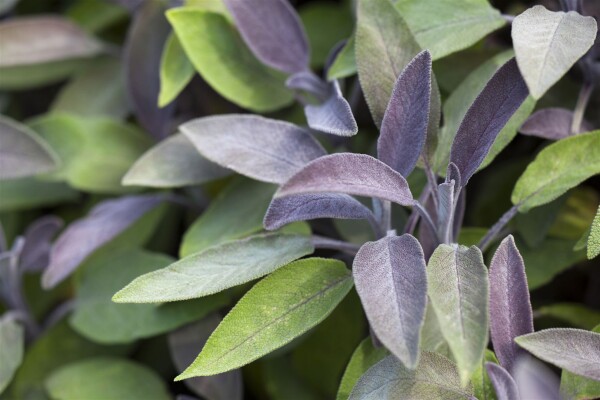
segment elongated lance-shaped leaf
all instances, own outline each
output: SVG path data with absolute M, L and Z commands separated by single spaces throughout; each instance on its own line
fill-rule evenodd
M 190 121 L 180 126 L 181 130 L 204 157 L 222 166 L 233 170 L 243 175 L 266 182 L 277 183 L 283 183 L 310 161 L 326 154 L 325 150 L 310 134 L 308 130 L 286 122 L 273 120 L 254 115 L 225 115 L 202 118 Z
M 36 175 L 42 173 L 50 172 L 56 168 L 59 162 L 57 157 L 52 150 L 37 134 L 27 127 L 7 117 L 0 116 L 0 180 L 26 177 Z
M 587 256 L 590 260 L 600 255 L 600 205 L 597 210 L 596 214 L 593 220 L 589 235 L 587 241 Z
M 291 89 L 308 92 L 321 100 L 325 100 L 330 96 L 331 84 L 321 79 L 311 71 L 301 71 L 290 76 L 286 81 L 286 86 Z
M 163 201 L 164 197 L 159 195 L 140 195 L 136 196 L 129 196 L 103 202 L 93 208 L 87 216 L 72 223 L 68 227 L 59 237 L 53 246 L 50 255 L 50 263 L 42 276 L 42 284 L 44 288 L 52 288 L 70 275 L 87 256 L 122 232 L 136 221 Z
M 463 186 L 462 183 L 462 178 L 460 172 L 460 171 L 457 166 L 453 162 L 449 162 L 447 169 L 445 182 L 449 182 L 453 180 L 455 181 L 455 188 L 459 188 Z
M 429 287 L 429 298 L 438 318 L 444 336 L 449 345 L 458 367 L 463 385 L 469 381 L 471 375 L 481 362 L 488 339 L 488 273 L 483 261 L 483 257 L 480 250 L 474 246 L 469 248 L 465 246 L 441 244 L 433 253 L 428 263 L 427 276 Z
M 25 343 L 25 331 L 22 325 L 7 312 L 0 320 L 0 395 L 4 391 L 11 381 L 15 373 L 21 364 L 23 359 Z
M 517 384 L 507 370 L 501 366 L 491 362 L 487 362 L 485 365 L 486 370 L 494 388 L 497 400 L 520 400 Z
M 393 356 L 388 356 L 369 369 L 359 380 L 352 391 L 349 400 L 378 400 L 419 399 L 465 400 L 473 398 L 471 386 L 462 387 L 459 374 L 455 364 L 451 361 L 439 354 L 430 352 L 422 352 L 417 369 L 412 370 L 407 368 Z
M 264 218 L 264 227 L 269 230 L 276 230 L 283 226 L 292 222 L 309 220 L 321 218 L 356 219 L 366 219 L 373 222 L 375 218 L 371 210 L 352 197 L 344 194 L 322 193 L 324 194 L 303 194 L 277 198 L 273 199 L 268 209 Z
M 454 193 L 455 189 L 455 181 L 451 180 L 438 185 L 438 205 L 436 213 L 437 215 L 437 223 L 438 237 L 448 243 L 451 241 L 453 233 L 453 221 L 455 205 L 455 197 Z
M 592 176 L 600 173 L 600 130 L 574 136 L 555 142 L 544 148 L 528 166 L 515 185 L 511 198 L 514 205 L 520 204 L 519 211 L 525 212 L 534 207 L 548 203 Z
M 555 400 L 561 400 L 559 393 L 559 381 L 552 371 L 542 363 L 528 356 L 517 359 L 512 375 L 517 385 L 518 390 L 522 400 L 534 399 Z
M 350 105 L 342 95 L 339 85 L 337 81 L 330 82 L 330 95 L 322 104 L 316 105 L 309 104 L 305 106 L 305 113 L 309 127 L 316 130 L 340 136 L 354 136 L 358 131 L 358 127 L 353 115 Z
M 309 55 L 309 47 L 307 37 L 298 15 L 287 0 L 223 0 L 236 22 L 237 26 L 246 43 L 257 57 L 265 64 L 288 73 L 300 72 L 308 67 Z
M 420 336 L 427 304 L 427 289 L 426 264 L 422 248 L 417 240 L 411 235 L 406 234 L 402 236 L 387 236 L 375 242 L 368 242 L 361 247 L 354 260 L 353 273 L 356 287 L 371 327 L 381 342 L 409 369 L 414 369 L 418 363 Z
M 148 0 L 143 2 L 133 19 L 125 45 L 125 57 L 126 85 L 133 110 L 140 124 L 157 139 L 162 139 L 168 135 L 174 110 L 173 103 L 163 108 L 158 108 L 158 98 L 160 90 L 160 67 L 163 48 L 171 31 L 170 26 L 164 15 L 165 10 L 162 2 L 155 0 Z
M 178 372 L 182 372 L 193 362 L 195 357 L 199 353 L 211 334 L 217 327 L 222 319 L 218 314 L 214 313 L 201 320 L 172 332 L 167 336 L 171 357 L 176 367 Z M 199 377 L 185 380 L 184 382 L 188 388 L 195 393 L 209 400 L 241 400 L 243 397 L 243 386 L 241 370 L 237 369 L 229 372 L 208 377 Z
M 276 193 L 276 197 L 282 197 L 297 194 L 320 193 L 343 193 L 361 196 L 373 197 L 391 201 L 403 205 L 410 206 L 416 204 L 407 183 L 403 176 L 382 162 L 368 155 L 348 153 L 339 153 L 318 158 L 307 165 L 290 178 Z
M 396 81 L 403 69 L 421 49 L 417 43 L 405 22 L 389 0 L 359 0 L 357 6 L 357 19 L 355 53 L 359 79 L 368 105 L 376 125 L 380 126 Z
M 178 38 L 172 31 L 167 39 L 161 56 L 160 71 L 160 90 L 158 100 L 159 107 L 164 107 L 171 103 L 180 94 L 193 78 L 196 72 L 194 66 L 188 58 Z
M 167 138 L 150 149 L 139 158 L 122 179 L 122 184 L 130 186 L 140 186 L 162 188 L 169 188 L 200 184 L 223 177 L 232 172 L 206 159 L 196 150 L 191 142 L 185 135 L 179 133 Z
M 231 287 L 245 283 L 263 276 L 301 257 L 312 253 L 314 249 L 309 237 L 297 235 L 276 234 L 260 235 L 215 246 L 184 258 L 163 269 L 140 276 L 114 295 L 113 301 L 120 303 L 153 303 L 183 300 L 202 297 L 219 292 Z
M 592 332 L 578 329 L 564 328 L 556 328 L 552 329 L 547 329 L 537 332 L 521 336 L 515 339 L 518 345 L 522 347 L 537 357 L 564 369 L 579 375 L 593 379 L 600 380 L 600 333 Z
M 467 112 L 459 127 L 451 148 L 450 161 L 455 163 L 461 173 L 463 185 L 466 185 L 471 177 L 476 171 L 485 158 L 498 134 L 528 96 L 527 86 L 520 73 L 515 60 L 511 59 L 499 69 L 486 85 Z
M 341 261 L 315 258 L 311 258 L 294 262 L 280 269 L 258 283 L 243 297 L 224 319 L 209 339 L 198 357 L 176 380 L 186 379 L 191 377 L 212 375 L 228 371 L 244 365 L 284 345 L 324 320 L 344 297 L 352 287 L 352 278 L 350 273 Z
M 582 16 L 575 12 L 552 12 L 539 5 L 531 8 L 516 17 L 512 25 L 512 38 L 518 64 L 533 97 L 537 100 L 572 67 L 578 59 L 586 53 L 594 43 L 597 32 L 597 24 L 594 18 Z
M 509 371 L 518 357 L 525 353 L 513 342 L 516 337 L 533 332 L 533 319 L 524 262 L 517 248 L 513 237 L 510 235 L 501 242 L 491 261 L 489 274 L 490 282 L 490 321 L 491 337 L 495 352 L 502 366 Z
M 551 140 L 559 140 L 571 136 L 571 126 L 573 118 L 573 111 L 561 108 L 546 108 L 537 111 L 530 116 L 520 128 L 519 132 L 525 135 L 539 137 Z M 587 121 L 583 121 L 579 132 L 587 132 L 593 129 L 592 125 Z
M 423 51 L 416 56 L 404 69 L 396 81 L 381 124 L 380 134 L 377 145 L 378 158 L 406 177 L 412 172 L 420 155 L 426 140 L 428 127 L 432 84 L 432 65 L 431 56 L 428 51 Z
M 48 265 L 50 252 L 53 238 L 58 231 L 63 225 L 63 220 L 58 217 L 52 215 L 48 215 L 37 220 L 28 227 L 24 235 L 25 240 L 20 257 L 20 267 L 25 271 L 40 271 Z

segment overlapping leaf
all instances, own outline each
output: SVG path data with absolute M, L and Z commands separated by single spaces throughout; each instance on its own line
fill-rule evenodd
M 522 400 L 531 399 L 560 400 L 559 389 L 559 381 L 552 371 L 542 363 L 530 357 L 521 357 L 516 363 L 512 375 L 516 383 L 520 395 Z
M 19 263 L 21 268 L 26 271 L 41 271 L 48 265 L 53 236 L 63 227 L 63 222 L 59 217 L 48 215 L 33 222 L 27 229 L 24 236 L 25 242 L 21 251 L 20 259 Z
M 305 112 L 308 124 L 313 129 L 332 134 L 342 136 L 351 136 L 356 134 L 359 129 L 352 113 L 351 107 L 341 93 L 338 82 L 335 81 L 330 84 L 330 95 L 322 104 L 316 105 L 309 104 L 305 108 Z
M 519 130 L 522 134 L 539 137 L 551 140 L 559 140 L 571 136 L 571 126 L 573 118 L 573 112 L 569 110 L 561 108 L 546 108 L 537 111 L 528 118 Z M 586 132 L 592 130 L 592 126 L 586 121 L 582 121 L 581 132 Z
M 183 90 L 191 80 L 195 74 L 195 70 L 184 51 L 179 40 L 175 34 L 171 33 L 168 38 L 161 57 L 160 74 L 160 90 L 158 100 L 159 107 L 164 107 L 173 101 Z
M 491 381 L 494 387 L 496 396 L 498 400 L 519 400 L 520 398 L 516 383 L 508 371 L 499 365 L 488 362 L 485 366 Z
M 591 226 L 590 233 L 587 240 L 587 255 L 588 259 L 592 259 L 600 255 L 600 206 L 599 206 Z
M 366 337 L 356 349 L 348 363 L 341 381 L 337 395 L 335 400 L 347 400 L 353 388 L 362 375 L 370 368 L 388 355 L 390 353 L 383 347 L 374 347 L 371 337 Z
M 22 362 L 25 344 L 25 332 L 23 326 L 13 318 L 7 314 L 0 319 L 0 395 L 4 391 L 12 379 L 15 372 Z

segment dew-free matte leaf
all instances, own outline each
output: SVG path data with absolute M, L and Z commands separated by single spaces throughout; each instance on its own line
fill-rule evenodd
M 52 398 L 64 400 L 98 399 L 109 400 L 137 399 L 160 400 L 169 400 L 171 397 L 164 382 L 158 374 L 147 366 L 125 359 L 109 357 L 97 357 L 69 364 L 53 372 L 45 383 L 45 387 Z
M 157 104 L 160 90 L 160 75 L 161 57 L 163 49 L 171 29 L 164 15 L 165 11 L 164 5 L 159 0 L 146 0 L 140 6 L 134 16 L 125 43 L 125 78 L 130 101 L 135 115 L 142 126 L 157 139 L 162 139 L 171 133 L 171 120 L 174 110 L 173 105 L 160 109 Z
M 355 53 L 359 79 L 368 105 L 376 125 L 380 126 L 396 81 L 404 68 L 420 50 L 420 48 L 403 19 L 389 0 L 359 0 L 357 6 L 357 24 L 355 38 Z
M 428 291 L 429 297 L 439 321 L 444 337 L 448 343 L 458 367 L 463 385 L 467 383 L 471 375 L 482 359 L 488 340 L 488 273 L 483 261 L 483 257 L 480 250 L 474 246 L 469 248 L 464 246 L 442 244 L 434 252 L 429 260 L 427 269 Z
M 429 399 L 461 400 L 472 399 L 472 391 L 470 386 L 465 387 L 461 386 L 461 380 L 455 364 L 446 358 L 436 353 L 424 352 L 421 355 L 419 365 L 413 370 L 407 368 L 393 356 L 389 356 L 379 362 L 372 367 L 361 377 L 352 391 L 349 400 L 364 400 Z
M 255 285 L 238 303 L 225 318 L 209 339 L 198 357 L 176 380 L 222 373 L 247 364 L 290 342 L 291 340 L 307 331 L 325 319 L 353 286 L 351 274 L 341 261 L 315 258 L 310 258 L 292 263 L 278 270 Z
M 180 131 L 185 134 L 203 156 L 220 165 L 257 180 L 274 183 L 283 183 L 310 161 L 326 154 L 321 145 L 313 138 L 308 130 L 287 122 L 269 119 L 256 115 L 246 115 L 234 114 L 201 118 L 190 121 L 180 126 Z
M 495 394 L 494 387 L 491 381 L 485 366 L 487 362 L 497 365 L 498 361 L 494 353 L 490 350 L 486 348 L 483 358 L 471 378 L 471 382 L 473 386 L 474 397 L 478 399 L 495 399 Z
M 412 172 L 420 155 L 426 140 L 429 120 L 430 102 L 432 86 L 431 54 L 427 51 L 423 51 L 416 56 L 404 69 L 396 81 L 383 119 L 377 144 L 378 158 L 406 177 Z
M 562 108 L 546 108 L 537 111 L 531 115 L 519 129 L 519 132 L 525 135 L 538 137 L 550 140 L 559 140 L 571 136 L 571 127 L 573 116 L 573 111 Z M 585 132 L 592 130 L 592 126 L 587 121 L 583 121 L 580 131 Z
M 50 172 L 58 166 L 59 162 L 57 157 L 49 146 L 32 130 L 16 121 L 4 116 L 0 116 L 0 180 L 12 179 L 33 176 L 38 174 Z
M 600 173 L 600 130 L 582 134 L 564 139 L 551 144 L 542 150 L 517 181 L 511 197 L 513 204 L 520 204 L 519 211 L 525 212 L 534 207 L 548 203 L 592 176 Z
M 427 304 L 427 288 L 426 263 L 422 249 L 418 241 L 413 236 L 407 234 L 400 236 L 387 236 L 375 242 L 368 242 L 361 247 L 353 261 L 353 275 L 356 287 L 371 327 L 380 342 L 409 369 L 414 369 L 418 364 L 420 336 Z
M 593 379 L 600 380 L 600 333 L 568 328 L 552 328 L 521 336 L 515 339 L 518 345 L 524 348 L 537 357 L 541 359 L 573 373 Z
M 0 180 L 0 211 L 8 211 L 23 210 L 65 203 L 73 202 L 79 198 L 80 194 L 64 183 L 60 182 L 51 182 L 39 179 L 33 177 L 7 180 Z
M 566 322 L 570 326 L 587 330 L 591 330 L 600 323 L 600 311 L 595 310 L 578 303 L 554 303 L 536 309 L 536 314 L 540 317 L 548 317 Z
M 450 161 L 455 163 L 460 170 L 463 184 L 466 185 L 471 177 L 476 171 L 487 155 L 497 136 L 512 116 L 519 108 L 528 95 L 527 87 L 520 73 L 515 60 L 509 61 L 501 67 L 488 82 L 466 113 L 459 127 L 451 148 Z
M 264 218 L 264 227 L 269 230 L 276 230 L 283 226 L 292 222 L 309 220 L 321 218 L 356 219 L 367 219 L 374 222 L 375 217 L 370 209 L 352 197 L 344 194 L 324 193 L 317 194 L 303 194 L 274 198 L 269 206 Z
M 183 90 L 191 80 L 195 74 L 195 70 L 193 64 L 189 60 L 183 49 L 179 40 L 175 34 L 171 33 L 168 38 L 161 57 L 160 74 L 160 89 L 158 101 L 159 107 L 164 107 L 173 101 Z
M 48 265 L 50 252 L 52 244 L 52 240 L 54 236 L 63 225 L 62 219 L 52 215 L 47 215 L 33 222 L 27 229 L 24 235 L 25 241 L 21 253 L 19 263 L 21 268 L 25 271 L 37 272 L 42 270 Z
M 112 295 L 139 276 L 163 268 L 174 262 L 172 258 L 161 254 L 132 249 L 103 254 L 84 263 L 78 282 L 75 299 L 76 303 L 75 309 L 69 319 L 69 323 L 77 332 L 95 342 L 104 344 L 127 343 L 165 333 L 192 321 L 200 319 L 212 311 L 227 304 L 227 296 L 219 295 L 198 300 L 163 305 L 151 304 L 117 304 L 111 301 Z
M 473 45 L 490 33 L 503 26 L 505 22 L 498 10 L 492 8 L 487 0 L 455 0 L 451 2 L 432 0 L 400 0 L 395 3 L 395 6 L 405 20 L 420 46 L 430 51 L 434 60 L 439 59 L 453 53 L 464 49 Z
M 0 24 L 0 68 L 9 67 L 26 66 L 70 59 L 91 57 L 100 53 L 103 49 L 101 43 L 89 36 L 74 23 L 60 16 L 31 16 L 8 19 Z
M 308 124 L 310 128 L 324 132 L 340 136 L 354 136 L 358 131 L 358 127 L 353 115 L 350 105 L 342 95 L 338 81 L 333 81 L 329 86 L 330 95 L 322 104 L 316 105 L 309 104 L 305 106 L 305 112 Z
M 535 99 L 539 99 L 552 86 L 588 51 L 593 44 L 597 33 L 597 24 L 594 18 L 582 16 L 575 12 L 553 12 L 540 5 L 531 8 L 516 17 L 512 24 L 512 38 L 518 64 L 531 94 Z
M 313 246 L 309 238 L 304 235 L 276 234 L 260 235 L 211 247 L 204 251 L 190 255 L 162 269 L 138 277 L 114 296 L 113 301 L 121 303 L 152 303 L 183 300 L 207 296 L 264 276 L 301 257 L 313 253 Z
M 187 55 L 195 68 L 212 88 L 228 100 L 240 106 L 256 112 L 264 112 L 276 110 L 292 102 L 293 98 L 292 92 L 285 88 L 283 75 L 269 69 L 255 58 L 234 28 L 223 15 L 210 12 L 192 7 L 182 7 L 168 10 L 167 17 L 173 27 Z
M 8 314 L 5 314 L 0 320 L 0 395 L 4 391 L 13 378 L 15 372 L 22 363 L 25 343 L 25 332 L 23 326 Z
M 327 79 L 330 80 L 345 78 L 356 74 L 357 70 L 355 55 L 355 37 L 353 34 L 346 42 L 343 48 L 340 50 L 327 71 Z
M 519 400 L 520 398 L 516 382 L 514 380 L 507 370 L 501 366 L 487 361 L 485 365 L 486 370 L 491 381 L 494 387 L 497 400 Z
M 600 206 L 599 206 L 591 226 L 590 233 L 587 240 L 587 256 L 590 260 L 600 255 Z
M 271 67 L 291 74 L 302 71 L 308 67 L 309 55 L 309 48 L 306 34 L 298 15 L 287 0 L 223 0 L 232 15 L 241 34 L 248 46 L 263 63 Z
M 180 247 L 180 256 L 184 257 L 204 250 L 212 246 L 229 241 L 243 238 L 263 230 L 263 218 L 276 189 L 274 185 L 254 181 L 244 178 L 237 178 L 225 187 L 196 221 L 188 228 L 183 237 Z
M 139 186 L 159 188 L 170 188 L 200 184 L 226 176 L 231 172 L 219 166 L 200 155 L 191 142 L 185 135 L 178 133 L 167 138 L 150 149 L 137 160 L 122 179 L 123 186 Z
M 183 327 L 175 331 L 171 332 L 168 336 L 168 341 L 171 357 L 176 367 L 178 372 L 184 371 L 194 360 L 197 354 L 199 354 L 209 337 L 223 319 L 218 314 L 214 313 L 199 321 Z M 237 369 L 226 373 L 205 377 L 198 377 L 185 380 L 184 383 L 190 390 L 208 400 L 241 400 L 243 397 L 243 386 L 241 370 Z
M 455 180 L 451 180 L 438 185 L 438 206 L 436 211 L 437 223 L 437 236 L 446 242 L 451 240 L 453 228 L 453 216 L 456 204 L 455 203 Z
M 342 377 L 336 398 L 336 400 L 347 400 L 352 390 L 356 383 L 367 370 L 387 356 L 389 353 L 385 347 L 374 347 L 371 337 L 366 337 L 360 344 L 353 353 Z
M 145 214 L 162 202 L 163 197 L 159 195 L 141 195 L 137 196 L 130 196 L 104 201 L 93 208 L 87 216 L 71 223 L 55 242 L 50 254 L 50 263 L 44 272 L 42 282 L 43 288 L 52 288 L 69 276 L 87 256 L 125 230 Z
M 561 393 L 564 398 L 576 400 L 585 400 L 600 398 L 600 380 L 595 380 L 583 377 L 572 373 L 564 369 L 561 374 L 560 389 Z M 593 332 L 600 333 L 600 325 L 596 325 L 592 330 Z
M 404 177 L 382 162 L 368 155 L 349 153 L 339 153 L 321 157 L 311 162 L 289 179 L 279 190 L 275 196 L 282 197 L 297 194 L 324 193 L 342 193 L 383 199 L 409 206 L 415 204 L 411 192 Z
M 559 381 L 552 371 L 542 363 L 530 357 L 521 357 L 517 362 L 512 373 L 522 400 L 533 399 L 556 400 L 560 400 L 559 391 Z
M 503 367 L 510 372 L 516 359 L 524 353 L 514 342 L 514 338 L 533 332 L 533 319 L 528 287 L 525 272 L 525 265 L 512 236 L 511 234 L 503 240 L 493 256 L 490 266 L 489 276 L 490 284 L 490 320 L 491 338 L 495 353 Z

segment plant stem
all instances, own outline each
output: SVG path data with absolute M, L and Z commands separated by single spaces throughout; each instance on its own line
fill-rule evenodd
M 594 85 L 589 82 L 584 82 L 580 90 L 576 106 L 574 110 L 573 118 L 571 126 L 571 134 L 576 135 L 580 132 L 583 119 L 584 115 L 594 88 Z
M 511 25 L 515 18 L 515 16 L 504 14 L 502 14 L 502 18 L 503 18 Z
M 490 229 L 487 233 L 481 240 L 478 245 L 482 252 L 484 252 L 497 236 L 508 222 L 516 215 L 521 204 L 520 202 L 519 204 L 515 205 L 510 209 L 502 215 L 502 216 Z
M 350 255 L 354 257 L 360 248 L 358 245 L 351 243 L 334 239 L 329 238 L 317 235 L 313 235 L 312 240 L 314 247 L 320 249 L 330 249 L 337 250 Z
M 440 243 L 441 239 L 438 234 L 438 231 L 431 217 L 427 211 L 421 204 L 417 202 L 414 206 L 416 210 L 420 213 L 421 217 L 425 223 L 427 223 L 432 231 L 433 232 L 435 233 L 438 243 Z

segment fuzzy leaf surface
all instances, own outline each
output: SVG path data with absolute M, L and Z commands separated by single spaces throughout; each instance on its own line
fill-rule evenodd
M 337 393 L 336 400 L 347 400 L 353 388 L 362 375 L 370 368 L 388 355 L 390 353 L 383 347 L 374 348 L 372 338 L 367 336 L 359 345 L 354 352 L 345 370 Z
M 538 137 L 550 140 L 559 140 L 571 136 L 571 127 L 573 116 L 573 111 L 562 108 L 544 108 L 533 113 L 520 128 L 519 132 L 525 135 Z M 582 121 L 581 132 L 592 131 L 592 126 L 586 121 Z
M 175 99 L 183 90 L 195 75 L 195 69 L 185 53 L 177 36 L 172 32 L 168 37 L 161 57 L 160 70 L 160 90 L 158 98 L 158 107 L 165 107 Z
M 554 374 L 547 366 L 531 357 L 521 357 L 516 363 L 512 375 L 516 383 L 520 395 L 522 400 L 533 399 L 560 400 L 559 389 L 559 383 L 558 379 Z
M 22 325 L 14 319 L 6 315 L 0 319 L 0 395 L 4 391 L 11 381 L 16 371 L 19 367 L 23 359 L 25 344 L 25 331 Z
M 331 84 L 329 97 L 322 104 L 316 105 L 309 104 L 305 108 L 305 113 L 309 127 L 316 130 L 340 136 L 354 136 L 358 131 L 358 127 L 353 115 L 352 110 L 348 102 L 342 95 L 338 81 L 333 81 Z
M 501 366 L 490 362 L 485 364 L 487 372 L 494 387 L 497 400 L 519 400 L 520 398 L 517 385 L 516 383 L 508 371 Z
M 587 256 L 590 260 L 600 255 L 600 206 L 599 206 L 591 226 L 590 233 L 587 240 Z

